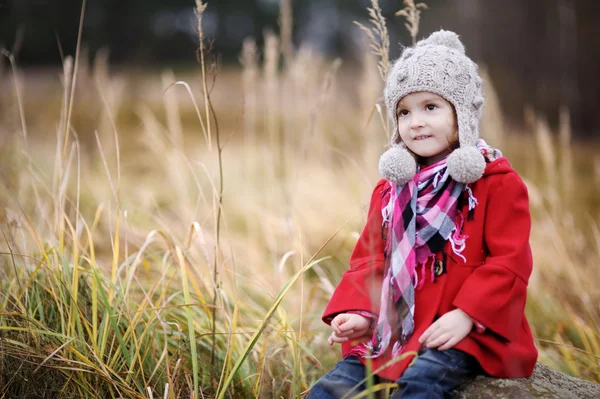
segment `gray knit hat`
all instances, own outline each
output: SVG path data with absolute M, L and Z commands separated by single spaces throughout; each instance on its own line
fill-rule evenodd
M 479 135 L 479 125 L 484 101 L 482 89 L 482 80 L 479 75 L 477 66 L 465 53 L 465 49 L 456 32 L 441 30 L 420 41 L 414 46 L 404 50 L 400 58 L 393 65 L 389 73 L 384 91 L 384 95 L 389 117 L 392 121 L 393 129 L 391 148 L 382 155 L 379 162 L 379 170 L 383 177 L 398 184 L 404 184 L 412 179 L 416 172 L 416 162 L 400 138 L 397 126 L 396 109 L 398 102 L 405 96 L 411 93 L 425 91 L 435 93 L 450 102 L 456 110 L 459 142 L 460 147 L 450 154 L 447 161 L 450 176 L 455 180 L 462 183 L 470 183 L 479 179 L 483 174 L 485 167 L 485 159 L 475 145 Z

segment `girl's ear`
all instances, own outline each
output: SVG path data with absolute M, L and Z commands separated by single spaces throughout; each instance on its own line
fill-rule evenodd
M 455 129 L 454 132 L 448 140 L 448 145 L 449 149 L 454 150 L 458 149 L 460 146 L 458 130 L 458 129 L 455 125 Z
M 453 104 L 449 103 L 452 109 L 453 119 L 451 122 L 454 128 L 454 132 L 448 142 L 449 142 L 449 147 L 453 150 L 457 150 L 460 146 L 460 139 L 458 123 L 458 119 L 456 110 Z

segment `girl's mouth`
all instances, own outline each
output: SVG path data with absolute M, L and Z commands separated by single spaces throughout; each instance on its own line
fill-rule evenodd
M 423 136 L 421 136 L 415 137 L 414 141 L 415 140 L 423 140 L 431 137 L 432 136 L 425 135 Z

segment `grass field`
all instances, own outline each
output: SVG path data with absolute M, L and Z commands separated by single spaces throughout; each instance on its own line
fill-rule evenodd
M 326 345 L 327 329 L 319 317 L 341 275 L 364 222 L 370 192 L 378 179 L 377 162 L 387 142 L 389 128 L 380 105 L 382 85 L 376 59 L 366 49 L 364 63 L 356 66 L 325 58 L 305 48 L 282 54 L 280 43 L 290 38 L 268 35 L 261 59 L 252 41 L 245 42 L 241 68 L 213 69 L 208 58 L 195 69 L 178 73 L 110 72 L 104 54 L 98 53 L 93 64 L 67 58 L 62 71 L 31 71 L 9 66 L 0 71 L 1 204 L 0 379 L 4 397 L 242 398 L 247 397 L 298 397 L 338 359 L 340 350 Z M 569 374 L 600 382 L 600 289 L 596 282 L 600 276 L 600 199 L 600 160 L 595 143 L 580 143 L 571 137 L 568 110 L 562 110 L 558 131 L 552 131 L 536 111 L 526 108 L 525 126 L 509 126 L 504 119 L 490 79 L 486 79 L 486 109 L 481 131 L 490 144 L 501 149 L 528 184 L 533 218 L 532 244 L 535 266 L 530 285 L 527 314 L 540 350 L 540 361 Z

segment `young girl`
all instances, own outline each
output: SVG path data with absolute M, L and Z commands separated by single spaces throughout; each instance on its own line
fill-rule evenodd
M 375 372 L 377 382 L 394 381 L 399 385 L 392 398 L 445 398 L 460 384 L 478 374 L 500 377 L 529 377 L 538 358 L 524 310 L 528 280 L 532 269 L 532 257 L 529 243 L 530 217 L 526 187 L 507 160 L 478 137 L 478 127 L 484 100 L 477 66 L 465 53 L 464 47 L 455 32 L 439 31 L 404 51 L 389 73 L 384 93 L 388 111 L 393 127 L 392 147 L 381 157 L 379 167 L 383 178 L 373 190 L 366 225 L 350 258 L 350 269 L 345 272 L 324 313 L 323 320 L 333 328 L 329 344 L 341 343 L 344 359 L 314 385 L 308 399 L 351 397 L 366 389 L 367 365 Z

